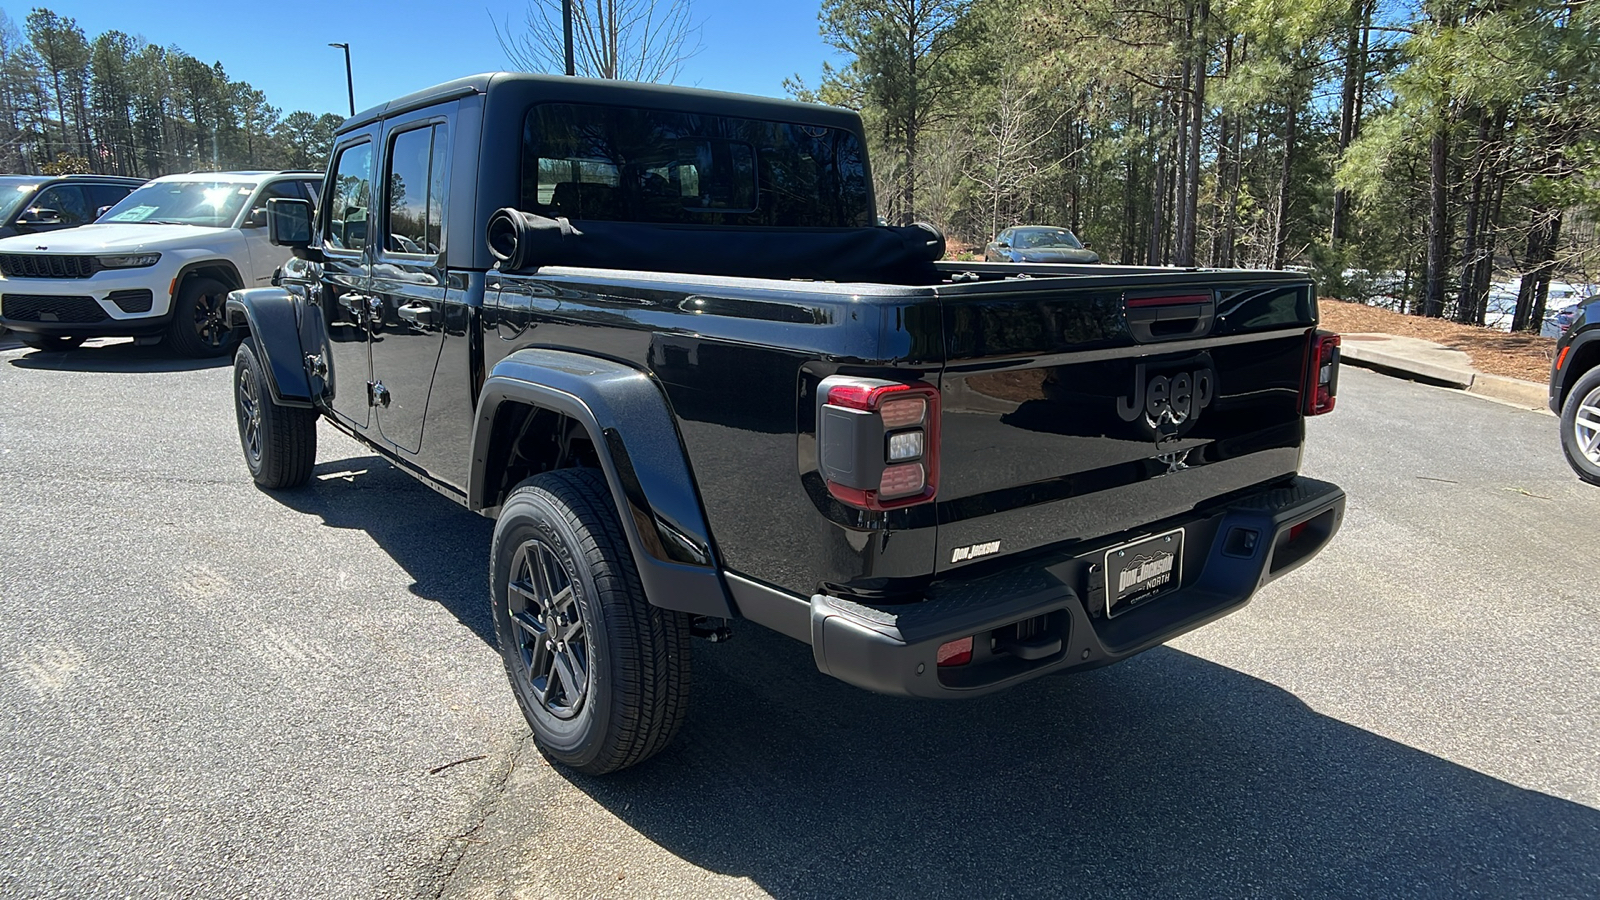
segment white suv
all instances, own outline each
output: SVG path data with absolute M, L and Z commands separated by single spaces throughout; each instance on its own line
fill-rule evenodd
M 92 336 L 131 336 L 152 342 L 162 340 L 175 352 L 187 356 L 218 356 L 231 352 L 236 339 L 227 326 L 224 301 L 229 291 L 267 285 L 278 267 L 290 258 L 287 250 L 268 243 L 265 206 L 272 197 L 317 201 L 322 177 L 311 172 L 219 172 L 166 176 L 141 186 L 89 225 L 57 232 L 0 239 L 0 326 L 10 328 L 24 344 L 39 349 L 68 350 Z

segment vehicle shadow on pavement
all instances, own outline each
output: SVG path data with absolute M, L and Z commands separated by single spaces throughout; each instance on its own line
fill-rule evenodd
M 411 477 L 376 455 L 325 461 L 315 466 L 310 484 L 300 489 L 270 492 L 274 499 L 300 512 L 319 516 L 327 527 L 360 529 L 412 577 L 411 593 L 441 605 L 493 649 L 498 648 L 488 601 L 487 560 L 494 523 L 432 492 Z
M 92 343 L 69 351 L 48 351 L 32 350 L 8 361 L 12 366 L 25 369 L 109 373 L 140 373 L 183 372 L 233 365 L 232 353 L 210 358 L 197 359 L 178 357 L 161 344 L 138 345 L 129 340 L 103 344 Z
M 1077 676 L 1045 679 L 971 703 L 920 702 L 866 694 L 816 673 L 807 647 L 746 626 L 728 646 L 697 646 L 694 707 L 681 739 L 660 758 L 601 780 L 567 773 L 569 780 L 650 841 L 698 867 L 750 880 L 774 897 L 1203 896 L 1600 896 L 1600 811 L 1522 788 L 1314 712 L 1282 688 L 1174 649 L 1160 647 L 1122 665 Z

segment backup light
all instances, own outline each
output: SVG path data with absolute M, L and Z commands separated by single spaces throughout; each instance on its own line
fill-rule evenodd
M 888 452 L 888 461 L 895 462 L 917 459 L 923 455 L 924 432 L 920 430 L 912 430 L 889 435 Z

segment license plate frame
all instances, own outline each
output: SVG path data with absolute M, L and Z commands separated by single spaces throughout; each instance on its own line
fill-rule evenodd
M 1185 529 L 1181 527 L 1109 548 L 1104 554 L 1105 594 L 1105 611 L 1108 618 L 1117 616 L 1171 591 L 1181 584 Z

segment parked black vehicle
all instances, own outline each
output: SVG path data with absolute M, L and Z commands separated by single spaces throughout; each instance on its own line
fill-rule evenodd
M 59 230 L 93 222 L 102 210 L 113 206 L 144 183 L 145 179 L 105 175 L 76 175 L 54 176 L 0 175 L 0 237 Z
M 1600 298 L 1592 298 L 1579 305 L 1569 325 L 1558 340 L 1550 383 L 1550 409 L 1559 416 L 1559 431 L 1562 448 L 1569 463 L 1581 479 L 1600 486 Z
M 1345 505 L 1338 487 L 1297 475 L 1307 417 L 1334 408 L 1339 338 L 1317 330 L 1313 285 L 1295 273 L 938 262 L 944 242 L 933 229 L 878 227 L 859 116 L 821 106 L 676 88 L 502 73 L 463 79 L 393 101 L 345 121 L 333 146 L 320 214 L 291 199 L 270 202 L 270 233 L 299 256 L 276 287 L 231 293 L 230 322 L 248 333 L 235 358 L 235 406 L 246 463 L 259 486 L 278 490 L 308 481 L 321 416 L 442 494 L 497 520 L 490 554 L 491 600 L 506 671 L 540 746 L 555 760 L 593 774 L 631 766 L 665 747 L 685 718 L 692 635 L 722 640 L 748 620 L 809 644 L 819 670 L 872 691 L 933 698 L 976 697 L 1031 678 L 1114 663 L 1244 606 L 1257 588 L 1311 559 L 1335 534 Z
M 1087 247 L 1068 229 L 1052 226 L 1018 226 L 1003 230 L 985 248 L 984 257 L 986 261 L 1001 262 L 1099 263 L 1100 259 L 1097 253 Z

